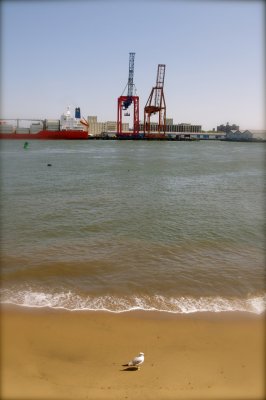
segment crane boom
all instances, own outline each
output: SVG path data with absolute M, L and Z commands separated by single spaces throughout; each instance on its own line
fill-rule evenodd
M 129 68 L 128 85 L 128 92 L 127 96 L 129 97 L 133 96 L 134 82 L 133 84 L 134 72 L 134 63 L 135 53 L 131 52 L 130 54 L 129 52 Z
M 165 70 L 165 66 L 166 68 L 165 64 L 159 64 L 158 67 L 157 71 L 157 75 L 156 86 L 159 88 L 163 88 L 164 84 Z
M 165 64 L 159 64 L 158 67 L 157 71 L 157 75 L 155 91 L 155 95 L 154 104 L 156 107 L 160 107 L 161 98 L 162 90 L 164 86 L 165 68 Z
M 126 99 L 123 103 L 123 109 L 126 110 L 127 110 L 130 105 L 132 104 L 132 100 L 134 85 L 133 79 L 134 77 L 134 63 L 135 53 L 131 52 L 129 54 L 129 73 L 127 86 L 128 86 L 127 98 Z

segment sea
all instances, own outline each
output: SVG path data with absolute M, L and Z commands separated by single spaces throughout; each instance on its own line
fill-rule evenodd
M 2 140 L 0 146 L 1 176 L 1 303 L 37 308 L 48 307 L 56 309 L 102 311 L 117 313 L 135 310 L 158 311 L 176 314 L 180 313 L 241 311 L 258 314 L 264 313 L 266 304 L 265 275 L 265 143 L 237 143 L 217 141 L 169 142 L 122 140 L 55 141 L 30 141 L 26 149 L 22 140 Z

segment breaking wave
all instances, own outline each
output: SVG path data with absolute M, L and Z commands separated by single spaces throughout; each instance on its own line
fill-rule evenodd
M 26 307 L 63 309 L 71 311 L 105 311 L 115 313 L 129 312 L 134 310 L 155 311 L 171 313 L 175 314 L 203 312 L 220 312 L 237 311 L 261 314 L 266 310 L 266 296 L 251 297 L 246 299 L 234 298 L 212 297 L 201 297 L 197 298 L 189 297 L 166 297 L 161 295 L 147 296 L 130 296 L 119 297 L 108 295 L 96 297 L 91 296 L 83 297 L 70 291 L 66 293 L 48 293 L 25 290 L 15 292 L 9 289 L 1 289 L 0 293 L 1 297 L 1 303 L 6 304 L 11 304 Z

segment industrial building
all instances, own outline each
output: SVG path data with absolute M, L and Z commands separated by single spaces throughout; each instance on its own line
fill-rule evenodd
M 227 140 L 235 141 L 239 141 L 252 140 L 253 136 L 253 134 L 248 130 L 243 131 L 237 130 L 230 130 L 230 131 L 226 133 L 225 138 Z
M 89 131 L 91 136 L 100 136 L 104 133 L 117 133 L 117 122 L 115 121 L 97 122 L 97 116 L 88 116 L 87 120 L 89 124 Z M 203 130 L 201 125 L 194 125 L 187 123 L 174 124 L 172 118 L 166 118 L 166 133 L 199 133 Z M 150 123 L 150 131 L 155 133 L 158 132 L 158 122 L 153 122 L 155 123 Z M 122 128 L 123 132 L 130 132 L 129 123 L 123 123 Z M 142 121 L 139 125 L 139 131 L 142 132 L 144 131 L 144 124 Z
M 221 124 L 223 125 L 217 126 L 217 132 L 223 132 L 227 133 L 227 132 L 239 130 L 240 127 L 239 126 L 235 124 L 229 125 L 229 123 L 228 121 L 226 125 Z
M 97 116 L 89 116 L 88 115 L 87 120 L 89 124 L 89 132 L 90 136 L 102 136 L 103 133 L 112 133 L 116 134 L 117 130 L 117 122 L 115 121 L 98 122 L 97 120 Z M 123 131 L 129 131 L 129 124 L 127 123 L 123 123 Z
M 201 125 L 193 125 L 189 123 L 186 123 L 174 124 L 172 118 L 168 118 L 166 121 L 166 133 L 199 133 L 203 130 Z M 150 131 L 155 133 L 158 132 L 158 123 L 152 123 L 151 121 L 150 126 Z M 140 131 L 144 131 L 144 124 L 140 123 L 139 129 Z

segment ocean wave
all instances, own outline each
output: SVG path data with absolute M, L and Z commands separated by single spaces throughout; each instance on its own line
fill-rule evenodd
M 108 295 L 96 297 L 91 296 L 83 297 L 77 294 L 71 292 L 49 293 L 27 290 L 14 291 L 9 289 L 0 289 L 0 295 L 1 303 L 6 304 L 11 304 L 26 307 L 63 309 L 71 311 L 106 311 L 114 313 L 118 313 L 127 312 L 135 310 L 152 311 L 164 312 L 176 314 L 183 314 L 202 312 L 220 312 L 237 311 L 261 314 L 266 310 L 266 295 L 254 297 L 244 298 L 202 297 L 197 298 L 189 297 L 169 297 L 160 295 L 148 296 L 149 295 L 137 296 L 119 297 Z

